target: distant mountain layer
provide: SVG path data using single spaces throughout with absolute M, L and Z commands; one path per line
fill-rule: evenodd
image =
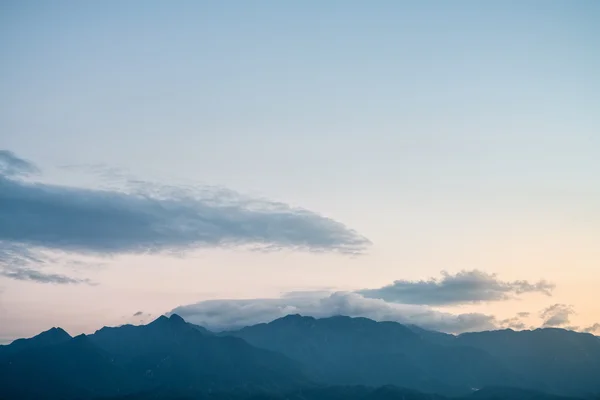
M 509 368 L 532 382 L 534 387 L 551 393 L 576 394 L 600 393 L 600 338 L 590 334 L 576 332 L 553 328 L 530 331 L 515 331 L 509 330 L 462 334 L 457 337 L 455 342 L 459 345 L 481 349 L 491 355 Z
M 235 331 L 215 334 L 201 327 L 187 323 L 179 315 L 163 316 L 147 325 L 103 328 L 91 335 L 72 337 L 60 328 L 53 328 L 30 339 L 20 339 L 6 346 L 0 346 L 0 399 L 222 399 L 389 399 L 441 399 L 448 398 L 545 400 L 561 395 L 591 399 L 600 392 L 600 339 L 592 335 L 557 329 L 545 329 L 517 332 L 510 330 L 463 334 L 455 336 L 391 322 L 376 322 L 365 318 L 335 317 L 319 319 L 294 315 Z
M 310 367 L 321 380 L 333 384 L 398 385 L 419 390 L 458 395 L 474 388 L 479 389 L 489 386 L 508 386 L 526 388 L 567 395 L 586 395 L 600 392 L 600 340 L 597 336 L 558 329 L 542 329 L 518 332 L 510 330 L 464 334 L 457 336 L 429 331 L 392 322 L 377 322 L 364 318 L 336 317 L 321 319 L 291 315 L 267 324 L 261 324 L 227 333 L 244 339 L 255 346 L 279 352 Z

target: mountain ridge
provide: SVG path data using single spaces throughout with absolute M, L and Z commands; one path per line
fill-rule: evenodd
M 378 322 L 365 318 L 342 316 L 315 318 L 296 314 L 233 331 L 215 333 L 186 321 L 177 314 L 159 317 L 145 325 L 127 325 L 100 328 L 92 334 L 72 337 L 60 328 L 52 328 L 28 339 L 20 339 L 0 348 L 0 398 L 36 399 L 42 397 L 49 399 L 135 398 L 172 398 L 176 394 L 186 398 L 284 398 L 301 400 L 339 398 L 373 399 L 412 398 L 418 399 L 455 397 L 466 398 L 548 399 L 560 395 L 589 397 L 600 392 L 600 384 L 594 379 L 600 369 L 600 342 L 596 336 L 557 329 L 544 329 L 529 331 L 500 330 L 452 335 L 388 321 Z

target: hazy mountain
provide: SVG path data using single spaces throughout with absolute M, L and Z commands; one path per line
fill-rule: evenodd
M 255 346 L 278 351 L 311 367 L 323 381 L 333 384 L 399 385 L 420 390 L 451 394 L 458 394 L 488 386 L 508 386 L 535 389 L 557 394 L 586 396 L 600 391 L 600 340 L 594 335 L 552 328 L 523 331 L 504 330 L 464 334 L 457 336 L 427 330 L 414 326 L 406 326 L 393 322 L 377 322 L 363 318 L 336 317 L 320 319 L 295 315 L 228 333 L 243 338 Z
M 243 338 L 255 346 L 277 351 L 303 363 L 308 368 L 312 369 L 321 380 L 331 384 L 360 384 L 378 386 L 392 384 L 427 391 L 451 394 L 463 394 L 490 384 L 515 385 L 527 386 L 528 382 L 517 374 L 509 370 L 488 353 L 474 347 L 448 346 L 441 344 L 445 339 L 432 340 L 429 336 L 446 335 L 425 331 L 421 331 L 393 322 L 376 322 L 365 318 L 335 317 L 320 319 L 291 315 L 266 324 L 261 324 L 245 328 L 228 334 Z
M 590 393 L 600 393 L 600 340 L 594 335 L 553 328 L 522 331 L 505 330 L 462 334 L 455 339 L 458 344 L 481 349 L 487 352 L 514 371 L 527 377 L 536 383 L 537 387 L 546 391 L 555 393 L 570 394 L 574 393 L 584 395 Z
M 447 345 L 451 345 L 455 343 L 456 337 L 455 335 L 424 329 L 415 325 L 406 325 L 406 327 L 425 340 L 432 343 Z

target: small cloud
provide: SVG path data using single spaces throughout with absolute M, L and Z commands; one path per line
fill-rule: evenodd
M 0 276 L 25 281 L 32 281 L 40 283 L 67 284 L 79 284 L 83 283 L 88 284 L 93 284 L 89 279 L 77 279 L 60 274 L 46 273 L 36 270 L 28 268 L 15 268 L 13 269 L 5 268 L 0 270 Z
M 529 312 L 519 312 L 517 315 L 518 317 L 523 318 L 527 318 L 532 314 Z
M 571 325 L 563 327 L 563 329 L 573 331 L 579 331 L 579 326 L 576 326 Z
M 0 241 L 0 276 L 17 280 L 41 283 L 64 284 L 82 284 L 95 285 L 88 279 L 82 279 L 70 277 L 63 274 L 42 271 L 49 265 L 56 261 L 42 253 L 35 253 L 31 251 L 25 246 Z M 34 264 L 37 268 L 33 268 Z
M 32 163 L 28 161 L 18 157 L 12 152 L 7 150 L 0 150 L 0 176 L 11 177 L 26 176 L 39 173 L 39 169 Z
M 567 325 L 570 321 L 570 316 L 576 313 L 572 305 L 560 304 L 555 304 L 548 307 L 540 312 L 540 317 L 544 320 L 542 326 L 545 327 L 558 327 Z
M 477 270 L 462 271 L 454 275 L 442 270 L 442 279 L 432 278 L 428 280 L 415 281 L 399 280 L 390 285 L 375 289 L 365 289 L 357 292 L 366 297 L 383 299 L 387 301 L 406 304 L 443 305 L 450 305 L 508 300 L 525 293 L 541 293 L 550 297 L 555 286 L 547 281 L 542 280 L 532 283 L 524 280 L 510 281 L 503 281 L 497 278 L 496 274 L 491 274 Z
M 583 329 L 584 332 L 589 333 L 596 333 L 596 332 L 600 333 L 600 323 L 596 323 Z
M 514 317 L 506 319 L 499 321 L 499 325 L 504 328 L 508 328 L 518 330 L 522 330 L 526 327 L 525 323 L 521 320 L 519 316 Z
M 322 298 L 332 294 L 334 291 L 324 289 L 326 290 L 303 290 L 291 291 L 281 294 L 281 298 L 310 298 L 308 297 L 317 298 Z

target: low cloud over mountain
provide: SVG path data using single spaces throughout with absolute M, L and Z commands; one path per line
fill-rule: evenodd
M 194 304 L 177 307 L 172 312 L 180 315 L 189 321 L 214 330 L 232 329 L 263 322 L 268 322 L 289 314 L 297 314 L 324 317 L 343 315 L 355 317 L 365 317 L 378 321 L 393 321 L 420 326 L 424 328 L 454 333 L 492 329 L 496 327 L 494 316 L 477 313 L 452 314 L 435 310 L 425 306 L 389 303 L 383 300 L 366 298 L 357 293 L 345 292 L 338 292 L 317 296 L 311 295 L 301 296 L 297 295 L 271 299 L 213 300 L 204 301 Z
M 530 317 L 530 312 L 521 312 L 510 318 L 498 319 L 494 316 L 481 313 L 467 313 L 455 314 L 439 310 L 431 307 L 490 301 L 511 300 L 524 293 L 540 293 L 551 296 L 554 285 L 542 280 L 535 283 L 524 281 L 502 281 L 492 274 L 474 270 L 460 272 L 454 275 L 442 271 L 443 280 L 432 279 L 427 281 L 397 281 L 393 284 L 379 289 L 366 289 L 353 292 L 337 292 L 320 290 L 286 293 L 279 298 L 258 299 L 224 299 L 203 301 L 195 304 L 179 306 L 170 312 L 181 315 L 191 321 L 215 330 L 233 329 L 262 322 L 268 322 L 289 314 L 298 314 L 316 317 L 326 317 L 338 315 L 346 315 L 354 317 L 365 317 L 378 321 L 395 321 L 405 324 L 413 324 L 428 329 L 452 333 L 459 333 L 467 331 L 478 331 L 497 328 L 526 329 L 526 324 L 523 319 Z M 552 306 L 542 318 L 549 319 L 544 323 L 559 323 L 561 307 Z M 557 313 L 553 320 L 551 315 L 553 311 Z
M 587 333 L 600 333 L 600 323 L 597 323 L 585 328 L 583 331 Z

